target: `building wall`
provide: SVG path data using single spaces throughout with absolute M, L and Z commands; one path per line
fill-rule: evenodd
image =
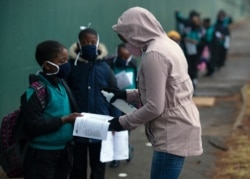
M 41 1 L 21 0 L 2 0 L 0 3 L 0 21 L 1 25 L 0 32 L 0 79 L 1 83 L 0 88 L 0 120 L 5 114 L 10 112 L 19 106 L 20 95 L 24 92 L 28 84 L 28 74 L 37 72 L 40 68 L 36 63 L 34 56 L 36 46 L 39 42 L 50 39 L 57 40 L 64 44 L 67 47 L 77 40 L 77 36 L 79 31 L 79 26 L 86 25 L 90 22 L 92 28 L 96 29 L 100 35 L 100 40 L 106 44 L 110 54 L 114 53 L 115 47 L 120 41 L 112 30 L 111 26 L 116 23 L 117 19 L 123 11 L 130 7 L 139 6 L 149 9 L 158 19 L 166 31 L 174 29 L 175 25 L 174 16 L 174 10 L 179 9 L 183 15 L 187 15 L 190 10 L 194 9 L 200 12 L 203 17 L 211 17 L 213 21 L 219 9 L 223 8 L 236 20 L 243 18 L 248 15 L 249 9 L 249 0 L 243 0 L 177 0 L 173 1 L 159 0 L 155 1 L 151 0 L 97 0 L 76 0 L 72 1 L 64 0 L 45 0 Z

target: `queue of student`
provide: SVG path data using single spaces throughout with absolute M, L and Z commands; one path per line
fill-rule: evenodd
M 232 22 L 232 18 L 223 10 L 219 11 L 216 18 L 215 23 L 211 23 L 211 18 L 205 18 L 201 21 L 201 15 L 197 11 L 193 10 L 189 12 L 189 16 L 187 18 L 182 16 L 179 10 L 176 10 L 175 14 L 176 24 L 176 30 L 170 31 L 168 36 L 179 43 L 184 52 L 188 62 L 188 72 L 192 80 L 193 85 L 195 90 L 198 83 L 198 71 L 206 71 L 205 76 L 209 77 L 213 76 L 215 72 L 220 70 L 224 66 L 226 65 L 227 53 L 230 43 L 230 28 L 229 26 Z

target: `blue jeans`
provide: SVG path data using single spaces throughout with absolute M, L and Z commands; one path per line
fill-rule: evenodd
M 178 156 L 162 152 L 160 152 L 154 151 L 153 156 L 151 170 L 151 174 L 150 178 L 153 179 L 178 179 L 179 175 L 181 172 L 183 165 L 185 157 Z

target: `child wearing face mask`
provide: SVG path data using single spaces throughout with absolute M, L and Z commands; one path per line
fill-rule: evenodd
M 113 72 L 104 59 L 105 52 L 104 48 L 99 45 L 99 37 L 96 31 L 91 28 L 87 28 L 79 32 L 77 44 L 74 44 L 70 49 L 70 58 L 69 62 L 71 66 L 71 72 L 67 80 L 68 84 L 72 91 L 76 99 L 81 112 L 85 112 L 99 114 L 114 116 L 120 116 L 122 113 L 106 101 L 100 90 L 105 87 L 111 87 L 117 88 L 116 81 Z M 105 163 L 100 162 L 101 141 L 95 139 L 79 137 L 75 137 L 74 160 L 73 168 L 70 177 L 72 179 L 85 179 L 89 178 L 87 172 L 88 160 L 89 160 L 91 172 L 89 177 L 92 179 L 105 179 Z
M 132 89 L 136 88 L 137 67 L 137 63 L 133 56 L 126 47 L 127 46 L 123 43 L 122 43 L 117 46 L 117 55 L 110 57 L 106 60 L 109 65 L 116 75 L 117 74 L 123 71 L 124 71 L 130 75 L 128 75 L 129 77 L 130 85 L 122 87 L 122 88 L 119 89 Z
M 66 179 L 69 175 L 72 165 L 72 158 L 73 156 L 69 149 L 69 143 L 73 138 L 72 134 L 73 130 L 73 124 L 77 116 L 83 116 L 79 113 L 75 113 L 78 109 L 74 99 L 69 89 L 63 80 L 69 73 L 70 67 L 68 63 L 68 53 L 66 48 L 61 44 L 58 41 L 45 41 L 37 45 L 35 54 L 36 60 L 43 70 L 36 76 L 45 89 L 46 99 L 45 107 L 42 107 L 36 92 L 33 88 L 29 87 L 23 97 L 22 103 L 22 107 L 24 118 L 24 130 L 31 139 L 25 155 L 24 164 L 24 179 L 40 179 L 44 178 L 49 179 Z

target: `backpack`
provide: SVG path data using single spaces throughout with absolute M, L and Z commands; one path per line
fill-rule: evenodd
M 28 145 L 29 137 L 26 135 L 24 135 L 23 127 L 23 123 L 22 106 L 20 108 L 11 113 L 4 116 L 1 123 L 0 134 L 0 163 L 7 176 L 10 178 L 23 177 L 23 165 L 24 155 L 26 151 Z M 34 88 L 36 92 L 38 98 L 41 104 L 43 109 L 45 108 L 46 104 L 46 89 L 43 83 L 39 81 L 31 81 L 32 77 L 30 74 L 30 87 Z M 23 94 L 21 99 L 22 101 L 25 95 Z

